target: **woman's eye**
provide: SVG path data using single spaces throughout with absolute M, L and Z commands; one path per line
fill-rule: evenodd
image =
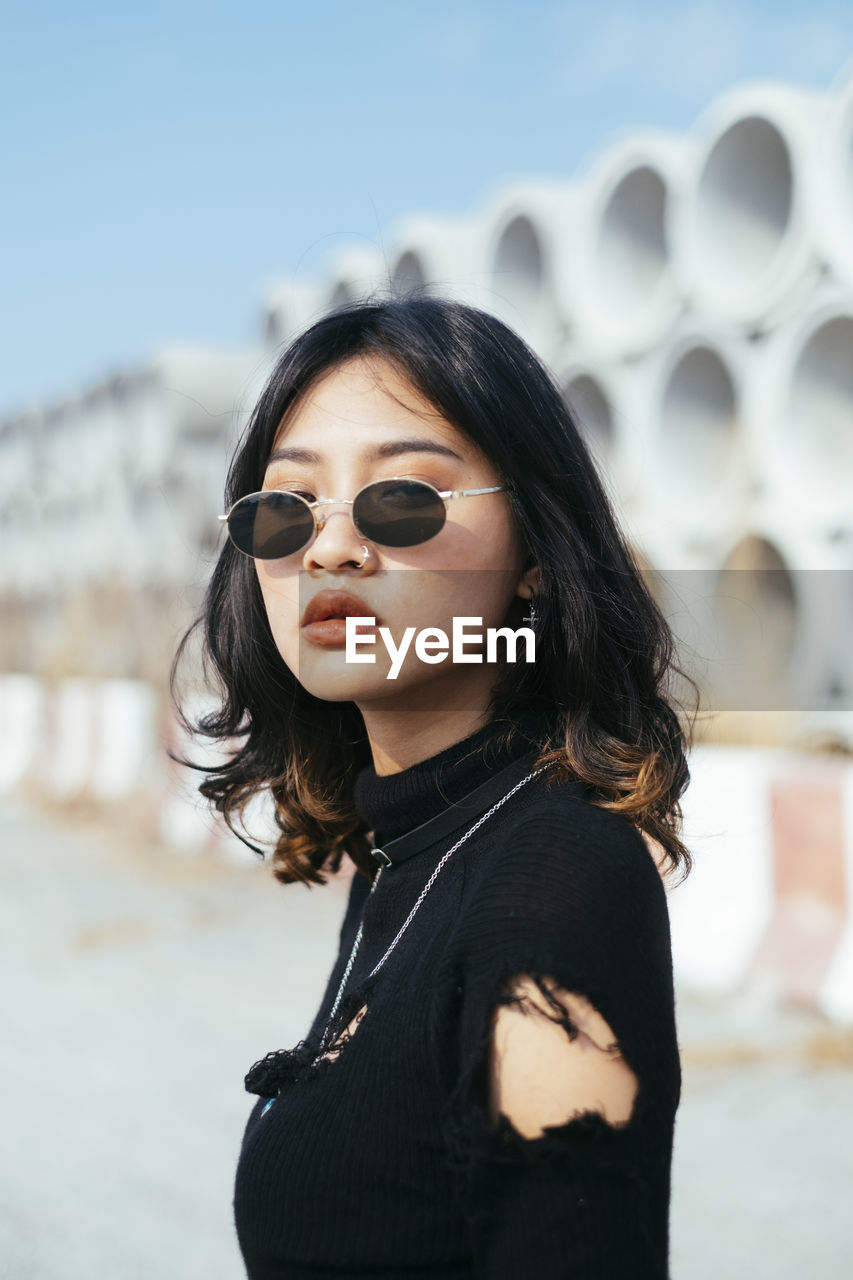
M 312 492 L 296 488 L 292 488 L 288 487 L 287 491 L 305 499 L 305 500 L 310 502 L 315 500 L 315 496 Z

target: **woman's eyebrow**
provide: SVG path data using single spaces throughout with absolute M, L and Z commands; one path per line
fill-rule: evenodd
M 463 463 L 463 458 L 452 449 L 433 440 L 412 438 L 385 442 L 366 451 L 365 458 L 369 462 L 395 457 L 407 453 L 421 452 L 447 456 Z M 320 464 L 323 460 L 323 456 L 315 451 L 297 447 L 280 446 L 271 453 L 268 462 L 287 461 L 311 464 Z

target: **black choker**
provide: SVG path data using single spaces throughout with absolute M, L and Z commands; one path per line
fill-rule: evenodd
M 469 823 L 473 822 L 501 799 L 505 792 L 532 770 L 541 751 L 537 747 L 512 762 L 447 809 L 403 835 L 383 843 L 382 848 L 374 848 L 370 851 L 378 863 L 386 866 L 404 861 Z

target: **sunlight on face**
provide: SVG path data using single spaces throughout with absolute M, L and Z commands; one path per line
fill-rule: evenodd
M 451 635 L 454 616 L 481 617 L 482 627 L 519 626 L 520 607 L 513 608 L 521 582 L 524 555 L 506 491 L 449 499 L 446 523 L 432 539 L 411 547 L 388 547 L 362 537 L 353 525 L 350 505 L 319 507 L 326 523 L 303 549 L 278 560 L 254 561 L 276 646 L 285 663 L 310 693 L 325 700 L 392 706 L 401 701 L 409 709 L 461 706 L 470 686 L 491 687 L 503 669 L 493 664 L 422 663 L 412 647 L 395 681 L 386 678 L 391 663 L 383 643 L 360 651 L 376 653 L 375 664 L 347 663 L 344 647 L 322 647 L 302 634 L 301 622 L 307 603 L 322 590 L 341 589 L 356 595 L 399 644 L 406 628 L 438 627 Z M 292 489 L 310 498 L 351 499 L 370 482 L 399 476 L 428 481 L 439 490 L 488 487 L 502 482 L 493 464 L 385 361 L 354 358 L 316 381 L 285 419 L 275 441 L 263 483 L 265 489 Z M 285 450 L 311 451 L 317 461 L 283 455 Z M 365 544 L 372 552 L 361 569 Z M 388 456 L 374 456 L 383 445 Z

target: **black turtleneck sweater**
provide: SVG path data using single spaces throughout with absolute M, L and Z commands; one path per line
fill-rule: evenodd
M 644 840 L 627 820 L 595 806 L 581 783 L 552 783 L 539 776 L 524 784 L 447 860 L 389 959 L 371 977 L 445 852 L 474 824 L 472 818 L 403 861 L 385 865 L 375 885 L 356 872 L 340 934 L 340 950 L 314 1023 L 296 1049 L 272 1053 L 248 1073 L 245 1087 L 261 1095 L 248 1118 L 237 1170 L 233 1212 L 249 1280 L 436 1277 L 464 1280 L 667 1280 L 671 1149 L 681 1078 L 676 1031 L 669 923 L 664 887 Z M 566 990 L 582 993 L 606 1019 L 639 1085 L 629 1123 L 615 1128 L 592 1110 L 525 1140 L 503 1116 L 495 1126 L 488 1119 L 487 1055 L 492 1017 L 505 979 L 522 974 L 553 977 Z M 355 801 L 380 847 L 441 814 L 507 766 L 523 762 L 537 738 L 533 721 L 521 719 L 522 737 L 500 749 L 492 725 L 396 775 L 379 776 L 368 766 L 356 777 Z M 363 937 L 331 1030 L 320 1042 L 360 924 Z

